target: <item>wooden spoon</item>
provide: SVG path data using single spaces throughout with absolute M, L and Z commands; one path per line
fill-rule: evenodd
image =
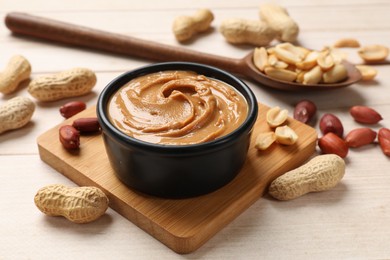
M 292 91 L 304 90 L 334 89 L 348 86 L 360 80 L 362 76 L 357 69 L 352 64 L 345 62 L 348 72 L 348 78 L 343 82 L 331 84 L 319 84 L 305 85 L 298 83 L 285 82 L 271 78 L 258 70 L 254 65 L 252 60 L 253 52 L 251 52 L 242 59 L 235 59 L 199 52 L 184 48 L 157 43 L 124 35 L 107 32 L 67 23 L 45 18 L 30 15 L 23 13 L 13 12 L 8 14 L 5 19 L 5 24 L 13 33 L 35 37 L 70 45 L 78 46 L 146 59 L 158 61 L 184 61 L 201 63 L 210 65 L 230 72 L 234 74 L 245 76 L 265 86 L 273 88 Z

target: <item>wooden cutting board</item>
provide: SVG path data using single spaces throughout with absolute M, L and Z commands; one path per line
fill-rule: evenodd
M 254 147 L 254 139 L 258 133 L 270 130 L 265 120 L 265 114 L 269 108 L 259 103 L 259 116 L 254 128 L 251 145 L 249 149 L 247 160 L 238 176 L 226 186 L 210 194 L 188 199 L 164 199 L 142 194 L 129 189 L 116 178 L 110 165 L 106 154 L 101 134 L 81 136 L 81 145 L 79 151 L 73 152 L 66 151 L 59 142 L 58 131 L 60 125 L 71 124 L 75 118 L 95 116 L 95 107 L 86 110 L 44 133 L 38 139 L 38 146 L 41 159 L 80 186 L 95 186 L 100 188 L 106 193 L 110 200 L 110 207 L 176 252 L 182 254 L 193 252 L 234 219 L 265 193 L 270 182 L 283 173 L 299 166 L 311 156 L 315 150 L 317 134 L 314 129 L 293 119 L 289 118 L 287 122 L 290 127 L 295 130 L 299 137 L 297 143 L 291 146 L 285 146 L 274 144 L 266 151 L 257 151 Z

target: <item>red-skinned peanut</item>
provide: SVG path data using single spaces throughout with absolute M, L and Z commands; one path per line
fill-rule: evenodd
M 326 113 L 321 117 L 319 125 L 320 129 L 323 134 L 324 135 L 330 132 L 334 133 L 338 136 L 342 138 L 344 129 L 342 124 L 339 118 L 332 114 L 328 113 Z
M 348 147 L 352 147 L 355 148 L 359 147 L 373 143 L 377 135 L 377 133 L 373 130 L 369 128 L 365 127 L 361 128 L 359 128 L 352 130 L 346 135 L 345 140 L 348 146 Z
M 390 129 L 386 128 L 380 128 L 378 132 L 378 141 L 382 150 L 382 152 L 386 155 L 390 157 Z
M 80 145 L 80 135 L 79 131 L 72 126 L 70 125 L 63 125 L 65 126 L 61 126 L 59 130 L 59 137 L 61 144 L 62 142 L 63 147 L 69 150 L 71 150 L 78 149 Z
M 294 111 L 294 119 L 304 123 L 307 123 L 315 116 L 317 109 L 316 105 L 311 101 L 307 100 L 302 100 L 296 104 Z
M 348 147 L 345 141 L 338 136 L 332 132 L 328 132 L 327 134 L 322 137 L 318 140 L 318 144 L 321 150 L 324 154 L 335 154 L 343 158 L 347 157 L 348 151 Z
M 383 119 L 381 115 L 375 110 L 369 107 L 365 106 L 353 106 L 350 110 L 351 115 L 357 122 L 367 124 L 375 124 L 382 120 Z

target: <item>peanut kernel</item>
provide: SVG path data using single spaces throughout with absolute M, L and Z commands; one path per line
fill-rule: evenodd
M 276 128 L 275 131 L 276 141 L 281 144 L 287 145 L 291 145 L 297 142 L 298 136 L 293 129 L 285 125 L 286 126 L 281 126 Z
M 276 127 L 281 125 L 287 120 L 288 114 L 288 110 L 284 109 L 279 108 L 281 107 L 276 106 L 268 110 L 266 116 L 267 123 L 268 123 L 270 127 Z
M 268 148 L 275 142 L 276 138 L 275 133 L 271 131 L 269 132 L 261 133 L 257 135 L 256 141 L 255 144 L 255 148 L 259 149 L 260 150 L 265 150 Z

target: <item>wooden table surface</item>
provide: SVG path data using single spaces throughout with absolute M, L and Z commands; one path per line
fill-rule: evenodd
M 0 259 L 234 259 L 390 259 L 390 159 L 383 154 L 377 144 L 351 150 L 346 160 L 346 175 L 340 184 L 330 191 L 319 193 L 312 193 L 292 201 L 284 202 L 277 201 L 268 196 L 260 199 L 241 215 L 198 250 L 188 255 L 178 255 L 111 209 L 100 219 L 93 223 L 82 225 L 70 223 L 64 218 L 45 217 L 35 206 L 33 200 L 36 191 L 43 186 L 54 183 L 75 186 L 72 182 L 41 161 L 37 149 L 36 140 L 38 136 L 63 120 L 58 111 L 59 107 L 69 99 L 50 103 L 38 103 L 33 119 L 25 128 L 0 135 L 0 229 L 2 234 L 0 244 Z M 250 0 L 234 1 L 181 1 L 177 0 L 129 1 L 124 0 L 96 1 L 2 0 L 0 4 L 0 17 L 2 21 L 8 12 L 19 11 L 172 45 L 181 46 L 175 39 L 171 31 L 172 20 L 178 15 L 191 14 L 199 8 L 210 8 L 214 13 L 213 30 L 183 46 L 186 48 L 240 59 L 251 50 L 252 46 L 234 46 L 227 43 L 218 31 L 219 24 L 226 18 L 235 17 L 258 19 L 258 8 L 261 1 Z M 362 45 L 381 44 L 390 47 L 390 2 L 384 0 L 310 1 L 277 1 L 285 7 L 300 26 L 299 44 L 309 48 L 320 49 L 344 37 L 358 38 Z M 78 66 L 88 67 L 96 72 L 98 81 L 93 93 L 79 98 L 91 106 L 95 104 L 99 93 L 111 79 L 126 71 L 151 63 L 151 61 L 68 47 L 11 35 L 4 23 L 0 23 L 0 68 L 4 68 L 11 55 L 20 54 L 29 59 L 33 69 L 32 78 Z M 312 100 L 318 107 L 318 117 L 327 112 L 336 114 L 342 120 L 346 132 L 361 126 L 352 119 L 348 112 L 352 105 L 368 105 L 381 113 L 385 119 L 371 128 L 390 127 L 390 65 L 375 66 L 379 73 L 375 81 L 358 83 L 350 87 L 331 91 L 294 93 L 275 90 L 246 81 L 261 102 L 269 106 L 279 106 L 289 109 L 291 115 L 295 103 L 304 98 Z M 0 95 L 0 105 L 14 96 L 29 96 L 25 87 L 10 95 Z M 347 50 L 351 61 L 360 62 L 355 50 Z

